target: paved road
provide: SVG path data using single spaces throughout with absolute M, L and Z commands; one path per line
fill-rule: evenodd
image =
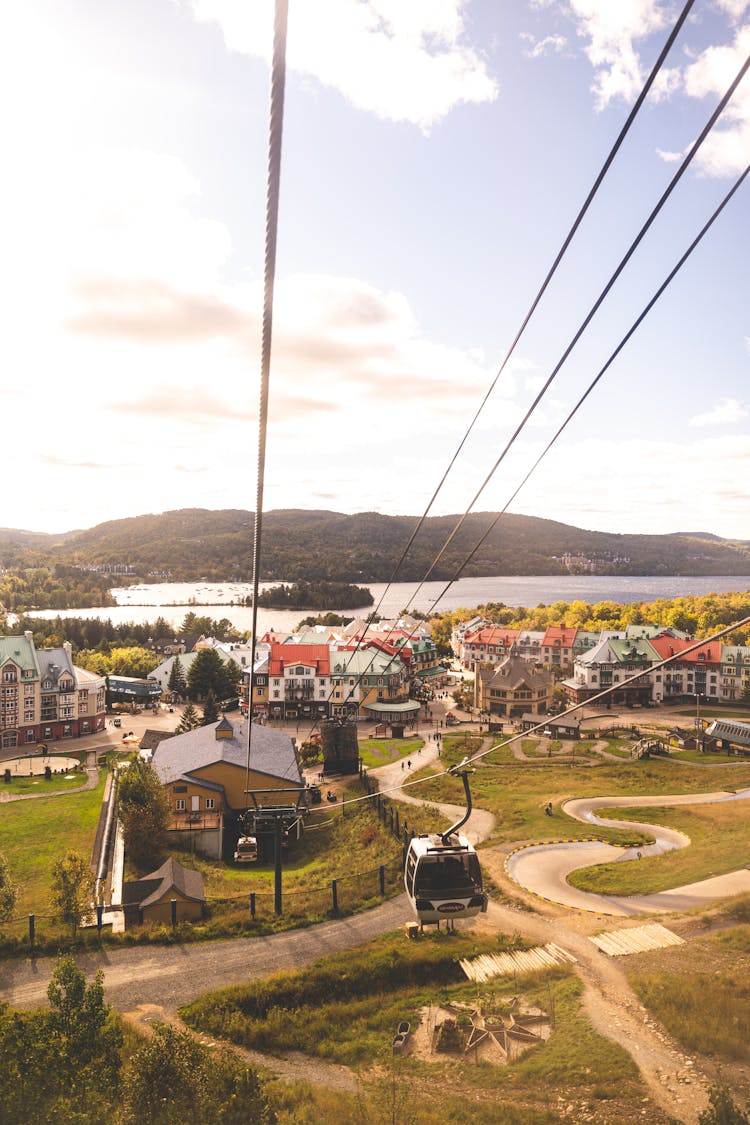
M 596 815 L 596 809 L 604 808 L 692 806 L 692 805 L 750 799 L 750 788 L 736 793 L 719 793 L 577 799 L 566 802 L 562 810 L 583 823 L 640 830 L 656 837 L 653 845 L 625 849 L 597 842 L 565 843 L 530 846 L 517 852 L 508 859 L 507 870 L 511 877 L 524 888 L 561 905 L 616 916 L 691 909 L 709 904 L 717 899 L 750 892 L 750 869 L 744 869 L 654 894 L 627 896 L 608 896 L 582 891 L 567 883 L 568 874 L 577 869 L 605 863 L 638 860 L 638 851 L 645 857 L 688 846 L 691 840 L 682 833 L 659 825 L 601 818 Z

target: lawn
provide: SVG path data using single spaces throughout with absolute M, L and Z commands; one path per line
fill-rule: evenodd
M 23 776 L 13 776 L 12 780 L 8 783 L 0 781 L 0 802 L 2 802 L 4 794 L 15 795 L 22 795 L 27 794 L 42 795 L 54 792 L 77 788 L 86 784 L 87 776 L 85 772 L 67 775 L 53 775 L 48 781 L 42 776 L 33 777 Z
M 420 738 L 390 739 L 369 738 L 360 740 L 358 744 L 359 753 L 366 768 L 375 768 L 416 754 L 419 749 L 424 745 L 424 740 Z
M 98 822 L 106 775 L 101 770 L 98 784 L 95 789 L 58 797 L 12 802 L 3 805 L 0 814 L 0 849 L 6 857 L 19 892 L 15 913 L 18 918 L 23 918 L 29 913 L 35 913 L 39 919 L 49 915 L 50 874 L 52 865 L 69 850 L 77 850 L 88 860 L 91 856 Z
M 656 856 L 648 856 L 637 862 L 605 864 L 572 872 L 568 877 L 571 884 L 585 890 L 606 894 L 637 894 L 658 892 L 737 870 L 746 866 L 750 847 L 750 800 L 689 807 L 597 810 L 597 814 L 603 818 L 655 823 L 684 832 L 692 841 L 688 847 Z

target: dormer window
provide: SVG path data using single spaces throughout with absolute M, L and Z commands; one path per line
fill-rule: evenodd
M 53 688 L 53 682 L 49 679 L 45 679 L 42 683 L 42 687 L 44 691 L 51 691 Z

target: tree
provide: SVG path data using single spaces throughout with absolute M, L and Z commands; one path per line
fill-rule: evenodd
M 16 885 L 11 876 L 7 862 L 4 855 L 0 852 L 0 921 L 8 921 L 12 916 L 15 908 L 17 897 L 17 890 Z
M 99 1090 L 114 1095 L 119 1087 L 120 1061 L 119 1050 L 123 1041 L 122 1031 L 112 1016 L 110 1006 L 104 1003 L 103 972 L 98 971 L 92 983 L 87 985 L 85 975 L 70 956 L 59 959 L 47 991 L 50 1007 L 47 1023 L 47 1041 L 51 1052 L 57 1080 L 65 1093 L 81 1105 Z
M 187 680 L 188 694 L 189 698 L 194 701 L 205 699 L 209 690 L 213 690 L 217 697 L 224 698 L 223 689 L 225 684 L 224 663 L 216 650 L 207 648 L 199 650 L 189 669 Z
M 192 702 L 189 702 L 184 709 L 180 722 L 175 732 L 177 734 L 185 733 L 195 729 L 202 725 L 200 716 Z
M 238 664 L 230 657 L 228 660 L 222 663 L 222 668 L 220 676 L 220 683 L 219 698 L 225 700 L 237 696 L 242 675 L 242 670 Z
M 184 697 L 187 691 L 187 682 L 184 670 L 178 656 L 175 656 L 170 671 L 167 687 L 170 692 L 180 697 Z
M 150 867 L 161 859 L 164 849 L 166 831 L 170 815 L 169 798 L 156 772 L 150 764 L 138 756 L 121 776 L 118 793 L 119 816 L 122 822 L 125 848 L 129 858 L 140 868 Z
M 95 888 L 95 879 L 86 860 L 77 851 L 71 850 L 52 867 L 52 890 L 51 897 L 54 914 L 57 919 L 71 926 L 72 936 L 75 940 L 78 927 L 81 923 L 89 920 L 92 915 L 92 904 Z
M 210 1056 L 188 1031 L 179 1030 L 167 1025 L 155 1024 L 151 1038 L 133 1053 L 124 1079 L 122 1118 L 124 1125 L 139 1125 L 142 1121 L 154 1125 L 247 1125 L 274 1125 L 275 1115 L 270 1108 L 254 1071 L 239 1067 L 229 1059 Z
M 732 1098 L 728 1089 L 722 1085 L 714 1085 L 709 1092 L 709 1107 L 700 1114 L 698 1118 L 699 1125 L 750 1125 L 750 1119 L 747 1114 L 738 1108 Z
M 208 725 L 217 721 L 219 717 L 219 706 L 215 695 L 212 689 L 209 689 L 204 703 L 202 725 Z

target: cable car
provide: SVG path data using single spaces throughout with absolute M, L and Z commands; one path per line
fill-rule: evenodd
M 447 771 L 462 777 L 467 805 L 465 815 L 444 833 L 416 837 L 411 840 L 407 851 L 404 874 L 405 889 L 417 917 L 421 923 L 440 923 L 443 919 L 452 923 L 456 918 L 468 918 L 487 910 L 487 895 L 484 891 L 480 863 L 475 849 L 466 837 L 458 834 L 458 830 L 469 818 L 472 806 L 467 773 L 462 764 Z

